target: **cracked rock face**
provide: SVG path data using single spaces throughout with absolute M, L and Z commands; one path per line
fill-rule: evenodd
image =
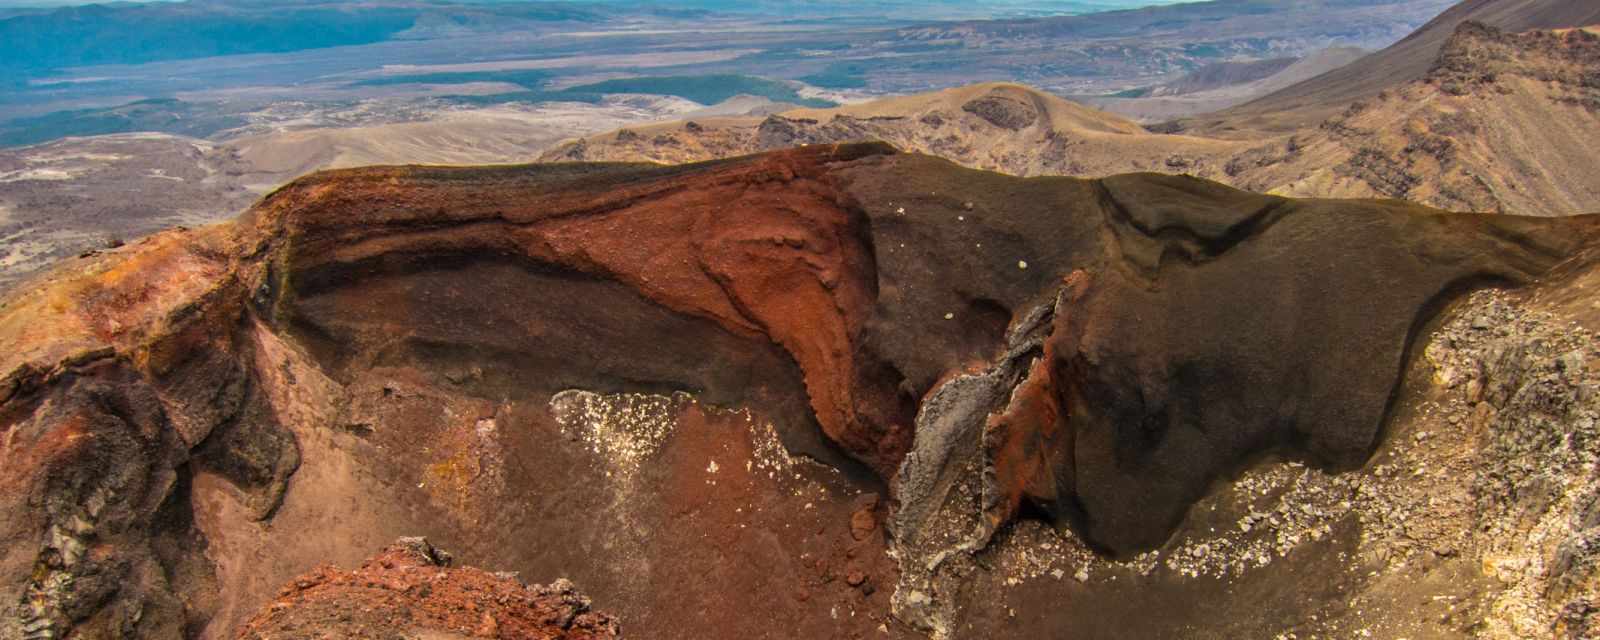
M 473 168 L 378 167 L 318 174 L 284 187 L 233 224 L 159 235 L 124 249 L 71 262 L 0 308 L 0 424 L 5 428 L 0 483 L 0 597 L 12 607 L 0 630 L 44 638 L 99 633 L 228 636 L 285 582 L 319 561 L 353 564 L 387 539 L 423 532 L 485 565 L 577 578 L 605 609 L 647 629 L 712 629 L 712 636 L 749 637 L 771 621 L 717 615 L 706 603 L 766 612 L 798 633 L 962 633 L 973 581 L 1012 539 L 1069 534 L 1049 549 L 1078 563 L 1030 572 L 1084 586 L 1106 571 L 1088 558 L 1148 569 L 1218 483 L 1269 457 L 1328 473 L 1361 467 L 1381 442 L 1407 372 L 1435 315 L 1476 286 L 1522 286 L 1573 260 L 1600 235 L 1600 219 L 1457 215 L 1391 201 L 1315 201 L 1253 195 L 1193 178 L 1136 174 L 1098 180 L 1009 178 L 875 145 L 841 145 L 677 167 L 608 164 Z M 1563 562 L 1583 566 L 1578 542 Z

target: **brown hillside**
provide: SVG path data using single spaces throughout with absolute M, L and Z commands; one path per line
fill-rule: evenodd
M 1330 118 L 1291 133 L 1214 138 L 1149 132 L 1124 119 L 1016 85 L 986 84 L 833 109 L 792 111 L 762 119 L 707 120 L 654 125 L 569 142 L 545 154 L 543 161 L 579 160 L 685 162 L 798 146 L 882 139 L 904 149 L 944 157 L 965 166 L 1025 176 L 1048 175 L 1099 176 L 1132 171 L 1195 175 L 1254 191 L 1304 197 L 1386 197 L 1407 199 L 1447 209 L 1539 215 L 1571 215 L 1600 209 L 1600 169 L 1587 142 L 1600 127 L 1600 90 L 1591 79 L 1600 73 L 1600 39 L 1592 29 L 1567 29 L 1510 34 L 1476 22 L 1465 22 L 1441 47 L 1422 77 L 1337 109 Z
M 1222 134 L 1239 129 L 1285 132 L 1311 125 L 1335 115 L 1346 105 L 1359 99 L 1372 97 L 1381 91 L 1423 79 L 1433 67 L 1441 51 L 1460 25 L 1470 21 L 1513 32 L 1570 28 L 1600 24 L 1600 3 L 1577 0 L 1464 0 L 1396 44 L 1346 66 L 1215 115 L 1196 118 L 1189 128 Z
M 1387 197 L 1407 199 L 1458 210 L 1568 214 L 1594 210 L 1600 202 L 1600 163 L 1591 151 L 1592 132 L 1600 129 L 1600 88 L 1592 81 L 1600 67 L 1600 30 L 1537 31 L 1512 35 L 1471 21 L 1458 28 L 1423 80 L 1398 87 L 1355 103 L 1311 132 L 1293 137 L 1294 150 L 1240 157 L 1234 184 L 1289 195 L 1333 197 Z
M 874 140 L 888 142 L 901 149 L 943 157 L 969 167 L 1020 175 L 1108 175 L 1127 172 L 1188 170 L 1208 178 L 1222 175 L 1222 163 L 1211 161 L 1248 150 L 1248 143 L 1151 134 L 1130 120 L 1016 84 L 988 83 L 829 109 L 802 109 L 762 118 L 706 119 L 627 129 L 563 144 L 542 155 L 541 161 L 642 161 L 681 163 L 801 146 Z

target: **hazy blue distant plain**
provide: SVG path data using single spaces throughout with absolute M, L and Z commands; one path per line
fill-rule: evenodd
M 754 11 L 772 11 L 786 5 L 799 10 L 813 9 L 819 6 L 873 5 L 902 7 L 907 11 L 915 11 L 919 6 L 962 5 L 983 12 L 1001 14 L 1020 13 L 1079 13 L 1091 11 L 1125 9 L 1178 3 L 1186 0 L 884 0 L 861 2 L 844 2 L 837 0 L 766 0 L 746 1 L 722 0 L 588 0 L 592 4 L 625 5 L 647 5 L 696 8 L 709 10 L 745 12 Z M 78 0 L 0 0 L 0 8 L 6 9 L 78 6 L 93 4 L 114 4 L 107 2 L 95 3 Z M 521 0 L 465 0 L 469 2 L 504 2 Z M 168 2 L 181 0 L 133 0 L 133 2 Z

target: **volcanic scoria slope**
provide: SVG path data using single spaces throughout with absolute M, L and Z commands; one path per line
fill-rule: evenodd
M 1194 178 L 1135 173 L 1098 180 L 1008 177 L 869 144 L 826 145 L 694 165 L 567 164 L 474 168 L 385 167 L 323 172 L 286 185 L 232 224 L 170 232 L 64 264 L 8 299 L 0 310 L 1 540 L 0 636 L 8 637 L 225 637 L 281 619 L 326 620 L 345 593 L 394 587 L 430 611 L 417 570 L 361 559 L 401 536 L 425 536 L 470 564 L 548 582 L 567 577 L 635 638 L 978 637 L 1049 631 L 1088 637 L 1253 637 L 1424 622 L 1442 638 L 1494 616 L 1417 614 L 1424 584 L 1450 590 L 1450 607 L 1487 603 L 1506 589 L 1475 579 L 1418 578 L 1393 587 L 1363 548 L 1407 571 L 1478 571 L 1468 555 L 1500 538 L 1459 539 L 1448 555 L 1420 559 L 1369 514 L 1434 502 L 1331 489 L 1267 514 L 1258 501 L 1302 495 L 1271 482 L 1280 476 L 1379 488 L 1394 448 L 1468 377 L 1511 420 L 1520 382 L 1487 374 L 1523 361 L 1504 354 L 1466 370 L 1488 332 L 1434 339 L 1463 295 L 1484 286 L 1557 294 L 1590 284 L 1600 220 L 1453 214 L 1395 201 L 1299 200 L 1251 194 Z M 1594 591 L 1586 546 L 1567 554 L 1576 584 L 1531 599 L 1541 625 Z M 1421 374 L 1423 346 L 1456 372 L 1436 391 Z M 1586 334 L 1572 326 L 1515 353 L 1526 360 Z M 1203 528 L 1234 530 L 1236 516 L 1251 536 L 1190 548 Z M 1392 607 L 1345 604 L 1396 587 L 1409 595 Z M 1524 313 L 1506 292 L 1464 303 Z M 472 633 L 526 638 L 485 617 Z M 360 569 L 290 580 L 323 563 Z M 1580 342 L 1570 383 L 1594 353 Z M 1442 452 L 1471 457 L 1466 436 Z
M 468 567 L 453 567 L 451 556 L 421 538 L 402 538 L 352 572 L 322 566 L 295 580 L 280 593 L 278 599 L 247 623 L 240 637 L 255 640 L 304 637 L 373 638 L 413 637 L 415 633 L 430 638 L 508 637 L 530 640 L 599 640 L 617 637 L 621 631 L 613 618 L 589 610 L 590 601 L 573 590 L 572 584 L 561 581 L 549 586 L 525 586 L 515 574 L 491 573 Z

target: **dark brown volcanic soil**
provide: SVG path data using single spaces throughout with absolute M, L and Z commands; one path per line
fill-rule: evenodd
M 277 191 L 234 224 L 158 235 L 122 250 L 72 261 L 0 308 L 0 424 L 6 425 L 0 480 L 0 599 L 19 603 L 0 630 L 31 638 L 112 635 L 229 637 L 291 577 L 323 563 L 350 566 L 395 537 L 425 535 L 472 565 L 516 571 L 539 583 L 566 576 L 634 634 L 667 638 L 899 637 L 921 631 L 972 638 L 1062 626 L 1048 617 L 1072 610 L 1078 629 L 1098 629 L 1081 608 L 1055 608 L 1099 576 L 1061 570 L 1020 615 L 999 596 L 1015 538 L 1058 535 L 1043 558 L 1101 558 L 1133 568 L 1168 549 L 1215 487 L 1265 458 L 1326 472 L 1360 468 L 1380 445 L 1429 322 L 1459 296 L 1479 286 L 1531 284 L 1600 237 L 1600 219 L 1457 215 L 1393 201 L 1297 200 L 1251 194 L 1192 178 L 1136 174 L 1098 180 L 1009 178 L 875 145 L 830 145 L 694 165 L 585 164 L 482 168 L 389 167 L 319 173 Z M 1151 637 L 1274 633 L 1306 606 L 1276 578 L 1250 584 L 1273 608 L 1210 626 L 1195 608 L 1214 588 L 1183 580 L 1188 563 L 1121 571 L 1143 597 L 1103 608 Z M 1328 588 L 1311 602 L 1341 600 L 1353 582 L 1323 579 L 1356 564 L 1337 559 L 1302 566 Z M 1346 550 L 1358 538 L 1343 528 L 1327 544 Z M 1151 618 L 1135 602 L 1189 613 Z M 1252 598 L 1231 591 L 1226 606 L 1247 611 Z

